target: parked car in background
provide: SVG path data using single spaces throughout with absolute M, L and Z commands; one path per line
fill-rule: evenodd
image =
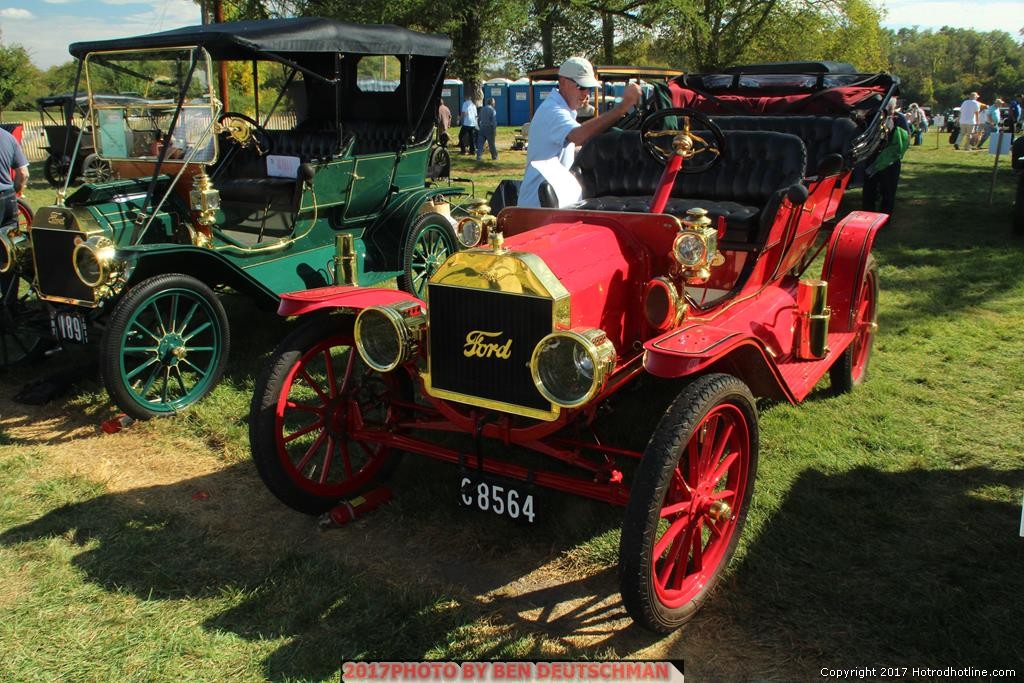
M 342 522 L 390 497 L 384 482 L 405 452 L 453 464 L 451 497 L 463 506 L 529 523 L 546 513 L 535 489 L 541 487 L 625 506 L 619 553 L 619 587 L 629 616 L 648 629 L 667 633 L 691 619 L 712 591 L 736 549 L 754 490 L 759 451 L 757 397 L 800 403 L 826 373 L 835 392 L 850 391 L 866 379 L 877 324 L 878 272 L 870 248 L 887 215 L 857 211 L 842 217 L 838 209 L 854 167 L 872 157 L 882 143 L 884 106 L 897 92 L 898 80 L 886 74 L 864 74 L 840 63 L 754 65 L 674 78 L 648 101 L 639 129 L 610 131 L 584 145 L 571 171 L 581 184 L 583 200 L 563 208 L 509 208 L 480 222 L 489 228 L 489 245 L 450 255 L 430 277 L 423 297 L 389 289 L 337 286 L 284 294 L 278 313 L 302 319 L 271 355 L 256 385 L 250 411 L 250 444 L 256 468 L 268 488 L 288 507 Z M 642 449 L 602 433 L 603 416 L 630 405 L 651 411 L 651 386 L 668 382 L 677 394 Z
M 476 245 L 480 234 L 456 232 L 458 188 L 425 184 L 436 103 L 451 46 L 449 39 L 389 26 L 360 26 L 312 17 L 194 26 L 128 38 L 74 43 L 69 50 L 83 65 L 86 100 L 68 99 L 87 113 L 97 158 L 110 167 L 111 179 L 87 184 L 37 211 L 29 230 L 6 228 L 0 233 L 0 273 L 5 276 L 4 315 L 0 335 L 3 365 L 31 360 L 55 339 L 62 344 L 98 343 L 103 381 L 113 401 L 126 413 L 138 419 L 171 414 L 195 403 L 218 383 L 227 361 L 232 331 L 216 290 L 228 287 L 273 307 L 282 292 L 340 284 L 369 286 L 395 278 L 410 295 L 423 296 L 427 277 L 457 248 Z M 282 84 L 275 100 L 260 102 L 258 90 L 244 111 L 232 110 L 216 90 L 216 62 L 244 62 L 244 72 Z M 117 81 L 125 91 L 147 93 L 147 99 L 99 96 L 91 84 Z M 294 122 L 289 129 L 269 129 L 271 116 L 284 110 Z

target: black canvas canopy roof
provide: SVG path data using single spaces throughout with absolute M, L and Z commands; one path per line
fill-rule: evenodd
M 377 55 L 416 55 L 445 58 L 450 52 L 452 42 L 446 36 L 419 33 L 393 25 L 370 25 L 354 24 L 316 17 L 301 17 L 284 19 L 256 20 L 192 26 L 127 38 L 72 43 L 69 48 L 71 55 L 80 58 L 91 52 L 163 48 L 199 45 L 208 50 L 214 59 L 242 60 L 279 55 L 293 57 L 299 54 L 320 53 L 347 53 Z

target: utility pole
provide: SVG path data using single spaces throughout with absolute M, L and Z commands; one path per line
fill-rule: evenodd
M 220 97 L 224 111 L 230 110 L 229 104 L 227 71 L 225 61 L 218 61 L 219 73 L 219 89 Z M 214 21 L 217 23 L 224 23 L 223 0 L 214 0 Z

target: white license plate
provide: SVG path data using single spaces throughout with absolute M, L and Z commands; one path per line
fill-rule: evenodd
M 51 319 L 52 330 L 55 337 L 70 342 L 84 344 L 88 342 L 88 334 L 87 325 L 84 316 L 78 312 L 70 311 L 57 311 Z
M 525 491 L 514 483 L 506 480 L 496 480 L 489 477 L 484 478 L 475 473 L 465 473 L 460 477 L 459 494 L 459 502 L 461 506 L 506 517 L 516 521 L 534 523 L 536 515 L 534 495 Z

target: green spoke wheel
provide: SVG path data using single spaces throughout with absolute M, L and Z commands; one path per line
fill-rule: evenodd
M 398 279 L 399 288 L 420 298 L 425 296 L 427 283 L 432 275 L 447 259 L 452 254 L 458 250 L 456 240 L 451 223 L 444 216 L 434 213 L 427 213 L 420 216 L 413 225 L 408 235 L 403 255 L 403 272 Z
M 173 414 L 195 403 L 215 387 L 225 368 L 229 347 L 229 332 L 227 318 L 222 305 L 209 287 L 200 281 L 187 275 L 169 274 L 148 279 L 131 289 L 115 307 L 101 344 L 101 364 L 105 386 L 116 404 L 126 413 L 139 420 Z

